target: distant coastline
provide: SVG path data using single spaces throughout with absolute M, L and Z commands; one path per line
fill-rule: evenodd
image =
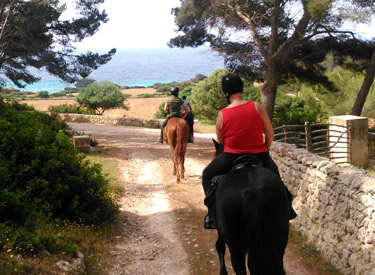
M 190 48 L 184 49 L 169 48 L 147 49 L 139 49 L 119 50 L 110 62 L 102 66 L 97 70 L 92 73 L 89 77 L 97 81 L 109 81 L 121 86 L 134 87 L 148 87 L 158 83 L 168 83 L 174 81 L 180 82 L 194 78 L 198 74 L 203 74 L 208 76 L 217 69 L 224 68 L 224 59 L 211 51 L 207 46 L 194 49 Z M 32 91 L 47 91 L 51 93 L 62 91 L 66 87 L 74 87 L 73 84 L 66 83 L 44 72 L 35 71 L 35 74 L 42 80 L 19 90 Z M 18 88 L 10 84 L 3 87 Z

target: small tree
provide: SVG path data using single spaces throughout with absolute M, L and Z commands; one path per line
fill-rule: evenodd
M 130 107 L 123 102 L 126 100 L 126 96 L 123 94 L 118 86 L 108 81 L 102 82 L 95 82 L 88 86 L 82 89 L 79 94 L 75 99 L 80 105 L 89 109 L 95 110 L 98 115 L 102 115 L 105 111 L 110 109 L 119 108 L 127 109 Z
M 39 91 L 37 95 L 38 98 L 49 98 L 49 92 L 47 91 Z

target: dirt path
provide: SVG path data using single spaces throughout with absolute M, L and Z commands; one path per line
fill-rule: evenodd
M 162 145 L 156 142 L 160 130 L 118 126 L 104 126 L 72 123 L 71 125 L 75 130 L 89 134 L 105 148 L 104 152 L 119 163 L 121 178 L 125 188 L 125 195 L 122 199 L 119 230 L 115 238 L 108 258 L 106 274 L 182 274 L 219 274 L 219 265 L 215 248 L 216 230 L 204 230 L 202 225 L 206 209 L 202 202 L 204 197 L 201 185 L 201 173 L 205 166 L 211 161 L 214 152 L 211 139 L 206 135 L 196 135 L 194 144 L 189 144 L 186 157 L 186 179 L 177 185 L 171 170 L 171 159 L 168 145 Z M 287 249 L 284 259 L 287 274 L 316 274 L 304 265 L 299 256 Z M 234 274 L 231 268 L 228 251 L 227 256 L 227 266 L 230 274 Z

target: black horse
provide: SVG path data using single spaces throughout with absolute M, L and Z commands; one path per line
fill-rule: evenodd
M 224 257 L 227 244 L 229 249 L 233 268 L 236 274 L 246 274 L 246 253 L 248 257 L 247 265 L 251 275 L 273 275 L 286 274 L 283 265 L 283 257 L 288 240 L 289 226 L 289 210 L 287 193 L 283 183 L 278 175 L 266 168 L 260 166 L 260 161 L 254 157 L 239 159 L 230 172 L 220 179 L 215 193 L 214 216 L 218 233 L 218 239 L 216 243 L 216 247 L 219 257 L 221 275 L 227 274 Z M 218 147 L 219 143 L 214 142 L 218 153 L 223 149 Z

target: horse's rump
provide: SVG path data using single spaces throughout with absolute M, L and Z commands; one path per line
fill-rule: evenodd
M 172 155 L 174 166 L 174 172 L 177 176 L 177 182 L 180 178 L 184 178 L 184 165 L 186 149 L 187 144 L 189 135 L 189 127 L 185 119 L 181 118 L 174 117 L 174 118 L 169 119 L 163 131 L 163 136 L 165 141 L 169 144 Z
M 216 190 L 216 217 L 218 230 L 220 235 L 227 244 L 232 254 L 242 250 L 248 253 L 248 265 L 252 274 L 284 274 L 282 260 L 287 242 L 289 225 L 288 222 L 288 200 L 284 186 L 279 176 L 268 169 L 259 166 L 245 167 L 233 170 L 224 176 Z

